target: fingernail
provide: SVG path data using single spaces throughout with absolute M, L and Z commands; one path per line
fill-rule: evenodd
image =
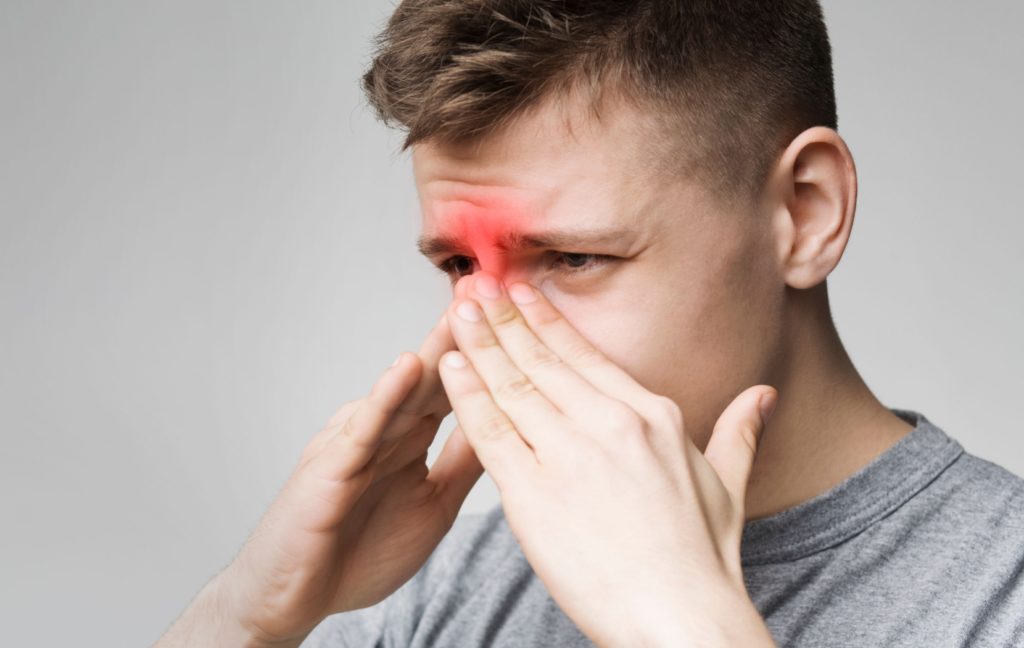
M 501 294 L 501 287 L 496 278 L 489 274 L 481 272 L 477 274 L 474 280 L 474 284 L 476 291 L 483 296 L 491 299 L 498 298 Z
M 474 302 L 469 301 L 461 303 L 456 309 L 457 314 L 463 319 L 472 322 L 478 322 L 481 318 L 481 312 Z
M 763 423 L 766 424 L 773 412 L 777 403 L 777 392 L 772 392 L 762 396 L 759 403 Z
M 516 283 L 509 287 L 509 294 L 513 302 L 517 304 L 527 304 L 536 301 L 537 297 L 536 293 L 533 288 L 526 284 L 520 283 Z
M 390 366 L 391 368 L 395 367 L 401 362 L 403 355 L 404 354 L 400 354 L 393 362 Z
M 455 368 L 461 368 L 466 367 L 467 363 L 463 355 L 457 351 L 447 354 L 444 358 L 445 365 Z

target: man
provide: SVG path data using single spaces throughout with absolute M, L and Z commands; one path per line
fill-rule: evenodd
M 363 84 L 380 117 L 407 129 L 423 216 L 421 251 L 452 278 L 455 298 L 417 354 L 403 354 L 362 400 L 345 405 L 306 449 L 299 465 L 237 558 L 202 591 L 161 644 L 357 646 L 743 646 L 1024 645 L 1023 480 L 971 454 L 918 411 L 886 407 L 870 392 L 845 352 L 830 317 L 826 280 L 850 240 L 858 185 L 852 155 L 838 134 L 828 37 L 818 4 L 811 0 L 624 1 L 407 0 L 396 7 Z M 455 517 L 466 494 L 485 469 L 494 477 L 503 502 L 486 513 Z M 436 463 L 426 467 L 426 452 L 442 418 L 454 410 L 459 423 Z

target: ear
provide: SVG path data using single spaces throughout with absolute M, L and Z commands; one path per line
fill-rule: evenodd
M 774 166 L 764 194 L 771 217 L 771 224 L 782 275 L 788 285 L 798 289 L 810 288 L 824 281 L 840 260 L 850 237 L 856 207 L 857 179 L 853 157 L 844 141 L 834 129 L 817 126 L 804 131 L 791 142 Z

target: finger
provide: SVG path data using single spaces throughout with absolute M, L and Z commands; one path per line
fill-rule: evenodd
M 447 513 L 452 522 L 457 516 L 465 499 L 482 474 L 484 469 L 460 426 L 456 426 L 446 441 L 440 454 L 431 467 L 427 480 L 438 486 L 438 502 Z
M 490 273 L 478 272 L 471 275 L 473 282 L 469 290 L 483 309 L 490 327 L 511 360 L 561 412 L 574 421 L 601 421 L 611 414 L 611 407 L 622 407 L 622 401 L 612 401 L 546 345 L 531 329 L 517 306 L 513 303 L 501 282 Z
M 436 436 L 442 417 L 431 416 L 423 419 L 418 425 L 401 437 L 389 442 L 382 442 L 373 460 L 376 465 L 373 480 L 375 482 L 402 468 L 428 450 Z
M 400 404 L 420 378 L 421 364 L 413 354 L 402 354 L 397 365 L 388 369 L 376 382 L 368 395 L 339 429 L 327 439 L 318 453 L 309 463 L 321 478 L 340 481 L 351 478 L 369 463 L 380 444 L 382 431 Z
M 715 470 L 738 510 L 743 511 L 748 481 L 764 427 L 764 422 L 759 405 L 763 396 L 777 401 L 776 389 L 759 385 L 747 389 L 734 399 L 726 408 L 715 424 L 711 437 L 704 451 L 704 457 Z
M 451 406 L 441 385 L 437 370 L 441 355 L 457 347 L 448 326 L 447 317 L 445 312 L 425 339 L 416 354 L 419 358 L 422 365 L 421 377 L 408 396 L 398 407 L 382 434 L 382 440 L 390 440 L 402 436 L 416 425 L 425 416 L 437 415 L 443 417 L 451 412 Z
M 536 452 L 559 451 L 569 428 L 566 418 L 523 372 L 511 360 L 485 318 L 477 302 L 471 299 L 455 299 L 449 307 L 449 320 L 453 336 L 460 350 L 472 367 L 472 371 L 481 379 L 496 407 L 506 414 L 520 434 Z M 551 434 L 552 429 L 558 430 L 560 434 Z M 449 390 L 449 399 L 453 397 Z
M 585 338 L 547 299 L 542 292 L 524 282 L 516 282 L 507 287 L 508 293 L 519 309 L 524 319 L 537 337 L 566 363 L 598 390 L 607 396 L 624 402 L 646 418 L 659 417 L 668 404 L 667 399 L 651 392 Z
M 329 438 L 335 434 L 356 409 L 360 406 L 362 399 L 360 399 L 343 404 L 331 417 L 324 428 L 319 431 L 305 446 L 298 462 L 299 466 L 303 465 L 317 455 Z
M 494 402 L 487 386 L 460 352 L 454 351 L 444 355 L 440 369 L 441 379 L 452 403 L 458 423 L 480 463 L 490 474 L 499 490 L 507 489 L 519 480 L 529 478 L 539 466 L 537 457 L 510 419 Z
M 361 405 L 365 399 L 358 399 L 344 404 L 331 416 L 324 427 L 307 444 L 303 450 L 298 463 L 300 467 L 317 455 L 330 438 L 334 436 Z M 395 367 L 402 362 L 402 353 L 396 361 Z M 407 364 L 402 366 L 407 369 Z M 392 367 L 384 371 L 390 371 Z
M 455 298 L 463 298 L 467 297 L 467 290 L 472 280 L 472 275 L 463 275 L 456 283 L 454 289 L 454 294 Z
M 420 357 L 424 367 L 421 383 L 416 386 L 409 398 L 408 409 L 413 411 L 414 415 L 420 412 L 438 415 L 444 417 L 453 410 L 441 385 L 437 369 L 441 356 L 446 352 L 457 348 L 449 327 L 446 310 L 441 316 L 435 326 L 425 339 L 417 353 Z M 454 288 L 456 296 L 463 295 L 471 275 L 466 275 L 457 282 Z M 399 414 L 404 414 L 406 406 L 399 407 Z M 385 430 L 385 438 L 392 436 Z

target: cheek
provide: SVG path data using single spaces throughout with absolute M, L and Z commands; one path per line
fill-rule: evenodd
M 545 295 L 582 336 L 611 360 L 644 385 L 655 375 L 657 367 L 650 360 L 658 356 L 666 341 L 650 334 L 658 328 L 650 316 L 651 311 L 645 308 L 640 300 L 618 293 L 604 293 L 598 297 L 581 298 L 549 290 Z
M 695 379 L 706 383 L 705 365 L 708 359 L 700 354 L 714 354 L 714 348 L 702 347 L 701 314 L 706 312 L 700 303 L 694 303 L 684 298 L 692 288 L 684 278 L 669 279 L 661 269 L 656 275 L 644 272 L 623 276 L 617 286 L 607 287 L 598 294 L 583 296 L 548 290 L 544 293 L 580 334 L 649 391 L 676 398 L 693 389 L 689 382 Z

